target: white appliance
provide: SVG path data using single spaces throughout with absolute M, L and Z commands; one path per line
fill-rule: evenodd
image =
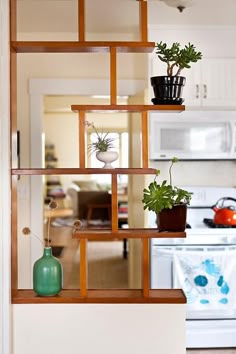
M 149 154 L 150 160 L 168 160 L 175 156 L 182 160 L 205 160 L 236 159 L 236 112 L 226 111 L 222 112 L 218 111 L 185 111 L 180 114 L 176 113 L 167 114 L 151 112 L 149 115 L 149 121 L 150 141 L 149 145 L 150 149 Z
M 187 235 L 186 239 L 152 239 L 150 248 L 151 270 L 151 288 L 182 288 L 187 296 L 186 317 L 186 348 L 236 347 L 236 228 L 209 227 L 202 221 L 211 222 L 215 213 L 211 208 L 220 197 L 231 197 L 236 198 L 236 189 L 232 188 L 198 187 L 183 186 L 183 188 L 193 192 L 193 197 L 188 212 L 188 224 L 192 227 L 186 230 Z M 150 212 L 149 227 L 156 227 L 155 214 Z

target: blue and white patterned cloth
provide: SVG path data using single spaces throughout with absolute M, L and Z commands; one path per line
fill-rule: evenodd
M 187 305 L 189 310 L 220 309 L 231 310 L 236 307 L 236 246 L 229 246 L 221 251 L 213 250 L 214 251 L 207 250 L 201 251 L 194 250 L 180 251 L 176 251 L 173 256 L 174 278 L 174 288 L 182 288 L 187 298 Z

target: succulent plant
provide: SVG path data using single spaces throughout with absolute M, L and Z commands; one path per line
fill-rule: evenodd
M 155 48 L 156 46 L 156 53 L 159 59 L 167 64 L 167 76 L 179 76 L 181 72 L 184 68 L 191 68 L 190 63 L 195 63 L 202 58 L 202 53 L 197 51 L 194 45 L 190 43 L 181 48 L 180 43 L 175 42 L 169 47 L 163 41 L 156 43 Z M 176 69 L 176 73 L 174 75 L 174 69 Z

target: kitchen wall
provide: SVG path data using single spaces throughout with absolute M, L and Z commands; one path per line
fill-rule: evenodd
M 197 186 L 215 186 L 232 187 L 236 187 L 236 161 L 180 161 L 172 168 L 173 183 L 180 186 L 182 185 Z M 170 163 L 166 161 L 154 162 L 156 161 L 150 161 L 150 167 L 161 169 L 160 180 L 165 179 L 169 180 L 169 175 L 168 170 Z

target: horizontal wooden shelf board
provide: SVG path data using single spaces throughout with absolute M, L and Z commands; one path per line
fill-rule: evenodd
M 72 290 L 62 290 L 59 295 L 51 297 L 41 297 L 36 295 L 33 290 L 14 290 L 12 296 L 12 304 L 29 304 L 69 303 L 113 303 L 120 304 L 125 303 L 134 304 L 138 303 L 149 304 L 186 304 L 186 297 L 184 293 L 181 289 L 153 289 L 149 291 L 149 296 L 145 298 L 142 294 L 142 290 L 120 289 L 116 289 L 88 290 L 88 293 L 86 297 L 81 297 L 79 289 L 74 289 Z
M 155 46 L 155 42 L 142 42 L 134 41 L 136 42 L 122 41 L 11 41 L 11 49 L 16 51 L 18 53 L 82 53 L 105 52 L 109 52 L 111 48 L 116 48 L 117 52 L 124 53 L 151 53 Z
M 141 174 L 139 175 L 148 174 L 156 174 L 156 169 L 152 168 L 116 168 L 112 169 L 96 168 L 55 168 L 51 169 L 39 168 L 23 168 L 19 169 L 12 169 L 12 175 L 69 175 L 98 174 L 109 174 L 114 175 L 125 174 L 129 175 L 130 174 Z
M 139 112 L 148 111 L 167 112 L 167 113 L 174 112 L 179 113 L 185 110 L 185 106 L 183 105 L 129 105 L 114 105 L 116 104 L 110 105 L 77 105 L 73 104 L 75 105 L 71 105 L 71 110 L 75 112 L 83 111 L 90 112 L 108 112 L 106 113 L 115 112 Z
M 106 241 L 112 240 L 133 239 L 159 238 L 185 238 L 187 233 L 183 232 L 159 232 L 157 228 L 143 229 L 138 229 L 132 228 L 124 229 L 120 229 L 117 231 L 112 231 L 112 229 L 92 229 L 86 228 L 88 229 L 82 229 L 77 231 L 73 233 L 73 238 L 80 239 L 85 239 L 97 241 L 103 240 Z

